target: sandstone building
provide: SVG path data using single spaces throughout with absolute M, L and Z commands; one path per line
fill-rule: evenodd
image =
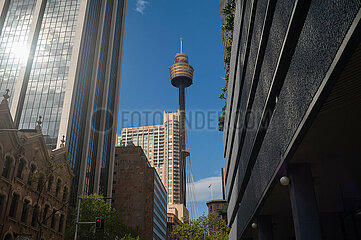
M 118 211 L 121 221 L 138 232 L 141 239 L 166 240 L 167 218 L 167 204 L 166 199 L 167 193 L 157 172 L 149 163 L 141 147 L 131 146 L 124 146 L 122 147 L 116 147 L 115 154 L 115 161 L 113 181 L 113 201 L 112 206 Z
M 67 213 L 67 205 L 69 198 L 69 193 L 71 182 L 73 175 L 69 166 L 63 143 L 60 148 L 51 151 L 47 149 L 40 127 L 41 121 L 38 121 L 37 129 L 29 130 L 17 130 L 11 117 L 7 101 L 7 93 L 4 99 L 0 105 L 0 239 L 12 240 L 22 236 L 30 237 L 30 239 L 39 239 L 40 234 L 42 239 L 63 239 Z

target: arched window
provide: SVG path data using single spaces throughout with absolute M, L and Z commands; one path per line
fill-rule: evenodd
M 61 185 L 61 179 L 58 179 L 57 182 L 55 195 L 57 198 L 60 191 Z
M 4 210 L 5 196 L 4 195 L 0 195 L 0 215 L 1 217 Z
M 63 192 L 63 196 L 62 201 L 63 203 L 66 202 L 68 194 L 68 188 L 69 187 L 65 186 Z
M 25 223 L 26 223 L 28 212 L 29 207 L 30 203 L 31 202 L 27 199 L 25 199 L 23 203 L 23 205 L 21 217 L 21 221 Z
M 16 193 L 14 193 L 13 196 L 10 207 L 9 214 L 10 217 L 16 217 L 17 207 L 18 207 L 19 195 Z
M 53 208 L 51 219 L 51 228 L 54 229 L 55 229 L 56 214 L 56 210 L 54 209 Z
M 60 217 L 58 231 L 61 232 L 63 231 L 64 218 L 64 214 L 61 214 Z
M 54 180 L 54 176 L 52 175 L 50 175 L 48 180 L 48 184 L 47 191 L 50 192 L 51 192 L 52 185 Z
M 50 206 L 46 204 L 43 212 L 42 223 L 46 225 L 47 216 Z
M 39 207 L 40 206 L 36 205 L 33 210 L 32 218 L 31 222 L 31 226 L 36 227 L 37 225 L 38 218 L 39 214 Z
M 9 178 L 10 172 L 11 162 L 11 158 L 8 156 L 7 156 L 4 163 L 2 174 L 3 177 L 8 178 Z
M 39 174 L 37 189 L 37 191 L 41 192 L 43 190 L 44 186 L 44 176 L 43 174 Z
M 17 178 L 22 179 L 22 176 L 25 165 L 25 161 L 24 159 L 20 159 L 20 161 L 17 172 Z
M 13 240 L 13 238 L 11 234 L 9 233 L 5 236 L 4 240 Z
M 28 185 L 32 185 L 32 183 L 36 169 L 36 166 L 33 164 L 31 164 L 29 175 L 28 181 L 27 183 Z

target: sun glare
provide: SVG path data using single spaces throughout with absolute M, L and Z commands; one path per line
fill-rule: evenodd
M 26 62 L 28 57 L 29 52 L 29 48 L 23 43 L 14 43 L 11 49 L 11 53 L 17 58 L 21 60 L 21 62 Z

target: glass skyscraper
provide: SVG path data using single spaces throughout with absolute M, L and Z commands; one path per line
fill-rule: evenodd
M 111 194 L 112 172 L 112 164 L 114 152 L 115 138 L 117 111 L 118 105 L 123 44 L 127 0 L 1 0 L 0 5 L 0 93 L 5 93 L 6 89 L 10 90 L 10 105 L 11 113 L 18 128 L 34 128 L 38 119 L 42 117 L 42 132 L 45 136 L 47 148 L 52 149 L 59 147 L 61 140 L 65 136 L 67 152 L 75 175 L 73 186 L 73 195 L 96 193 L 107 195 Z

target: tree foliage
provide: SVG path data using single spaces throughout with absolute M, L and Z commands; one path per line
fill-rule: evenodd
M 127 240 L 138 239 L 136 232 L 124 225 L 119 219 L 117 211 L 113 208 L 103 199 L 94 199 L 102 196 L 94 194 L 87 197 L 81 200 L 80 217 L 80 222 L 95 222 L 96 217 L 104 218 L 104 230 L 95 230 L 95 224 L 80 224 L 78 230 L 78 239 L 96 240 L 101 239 L 112 239 Z M 76 217 L 77 209 L 72 208 L 69 212 L 65 235 L 65 240 L 69 240 L 74 239 Z
M 214 213 L 210 213 L 207 217 L 203 215 L 197 219 L 193 220 L 185 219 L 183 223 L 174 224 L 172 234 L 172 239 L 177 240 L 186 240 L 190 239 L 195 240 L 228 240 L 229 228 L 223 218 Z
M 139 235 L 138 237 L 134 237 L 130 234 L 125 235 L 123 238 L 119 239 L 121 240 L 140 240 Z M 117 240 L 117 238 L 115 239 Z
M 236 4 L 235 0 L 230 0 L 223 9 L 222 12 L 225 18 L 225 20 L 222 26 L 222 29 L 224 33 L 223 37 L 224 47 L 224 53 L 225 73 L 225 78 L 226 86 L 223 88 L 221 93 L 219 97 L 220 99 L 225 100 L 226 100 L 227 94 L 227 86 L 229 78 L 230 63 L 231 57 L 231 53 L 233 38 L 234 19 L 235 15 Z M 226 105 L 226 101 L 225 101 L 225 105 L 222 109 L 222 113 L 218 120 L 219 131 L 223 131 L 224 125 Z

